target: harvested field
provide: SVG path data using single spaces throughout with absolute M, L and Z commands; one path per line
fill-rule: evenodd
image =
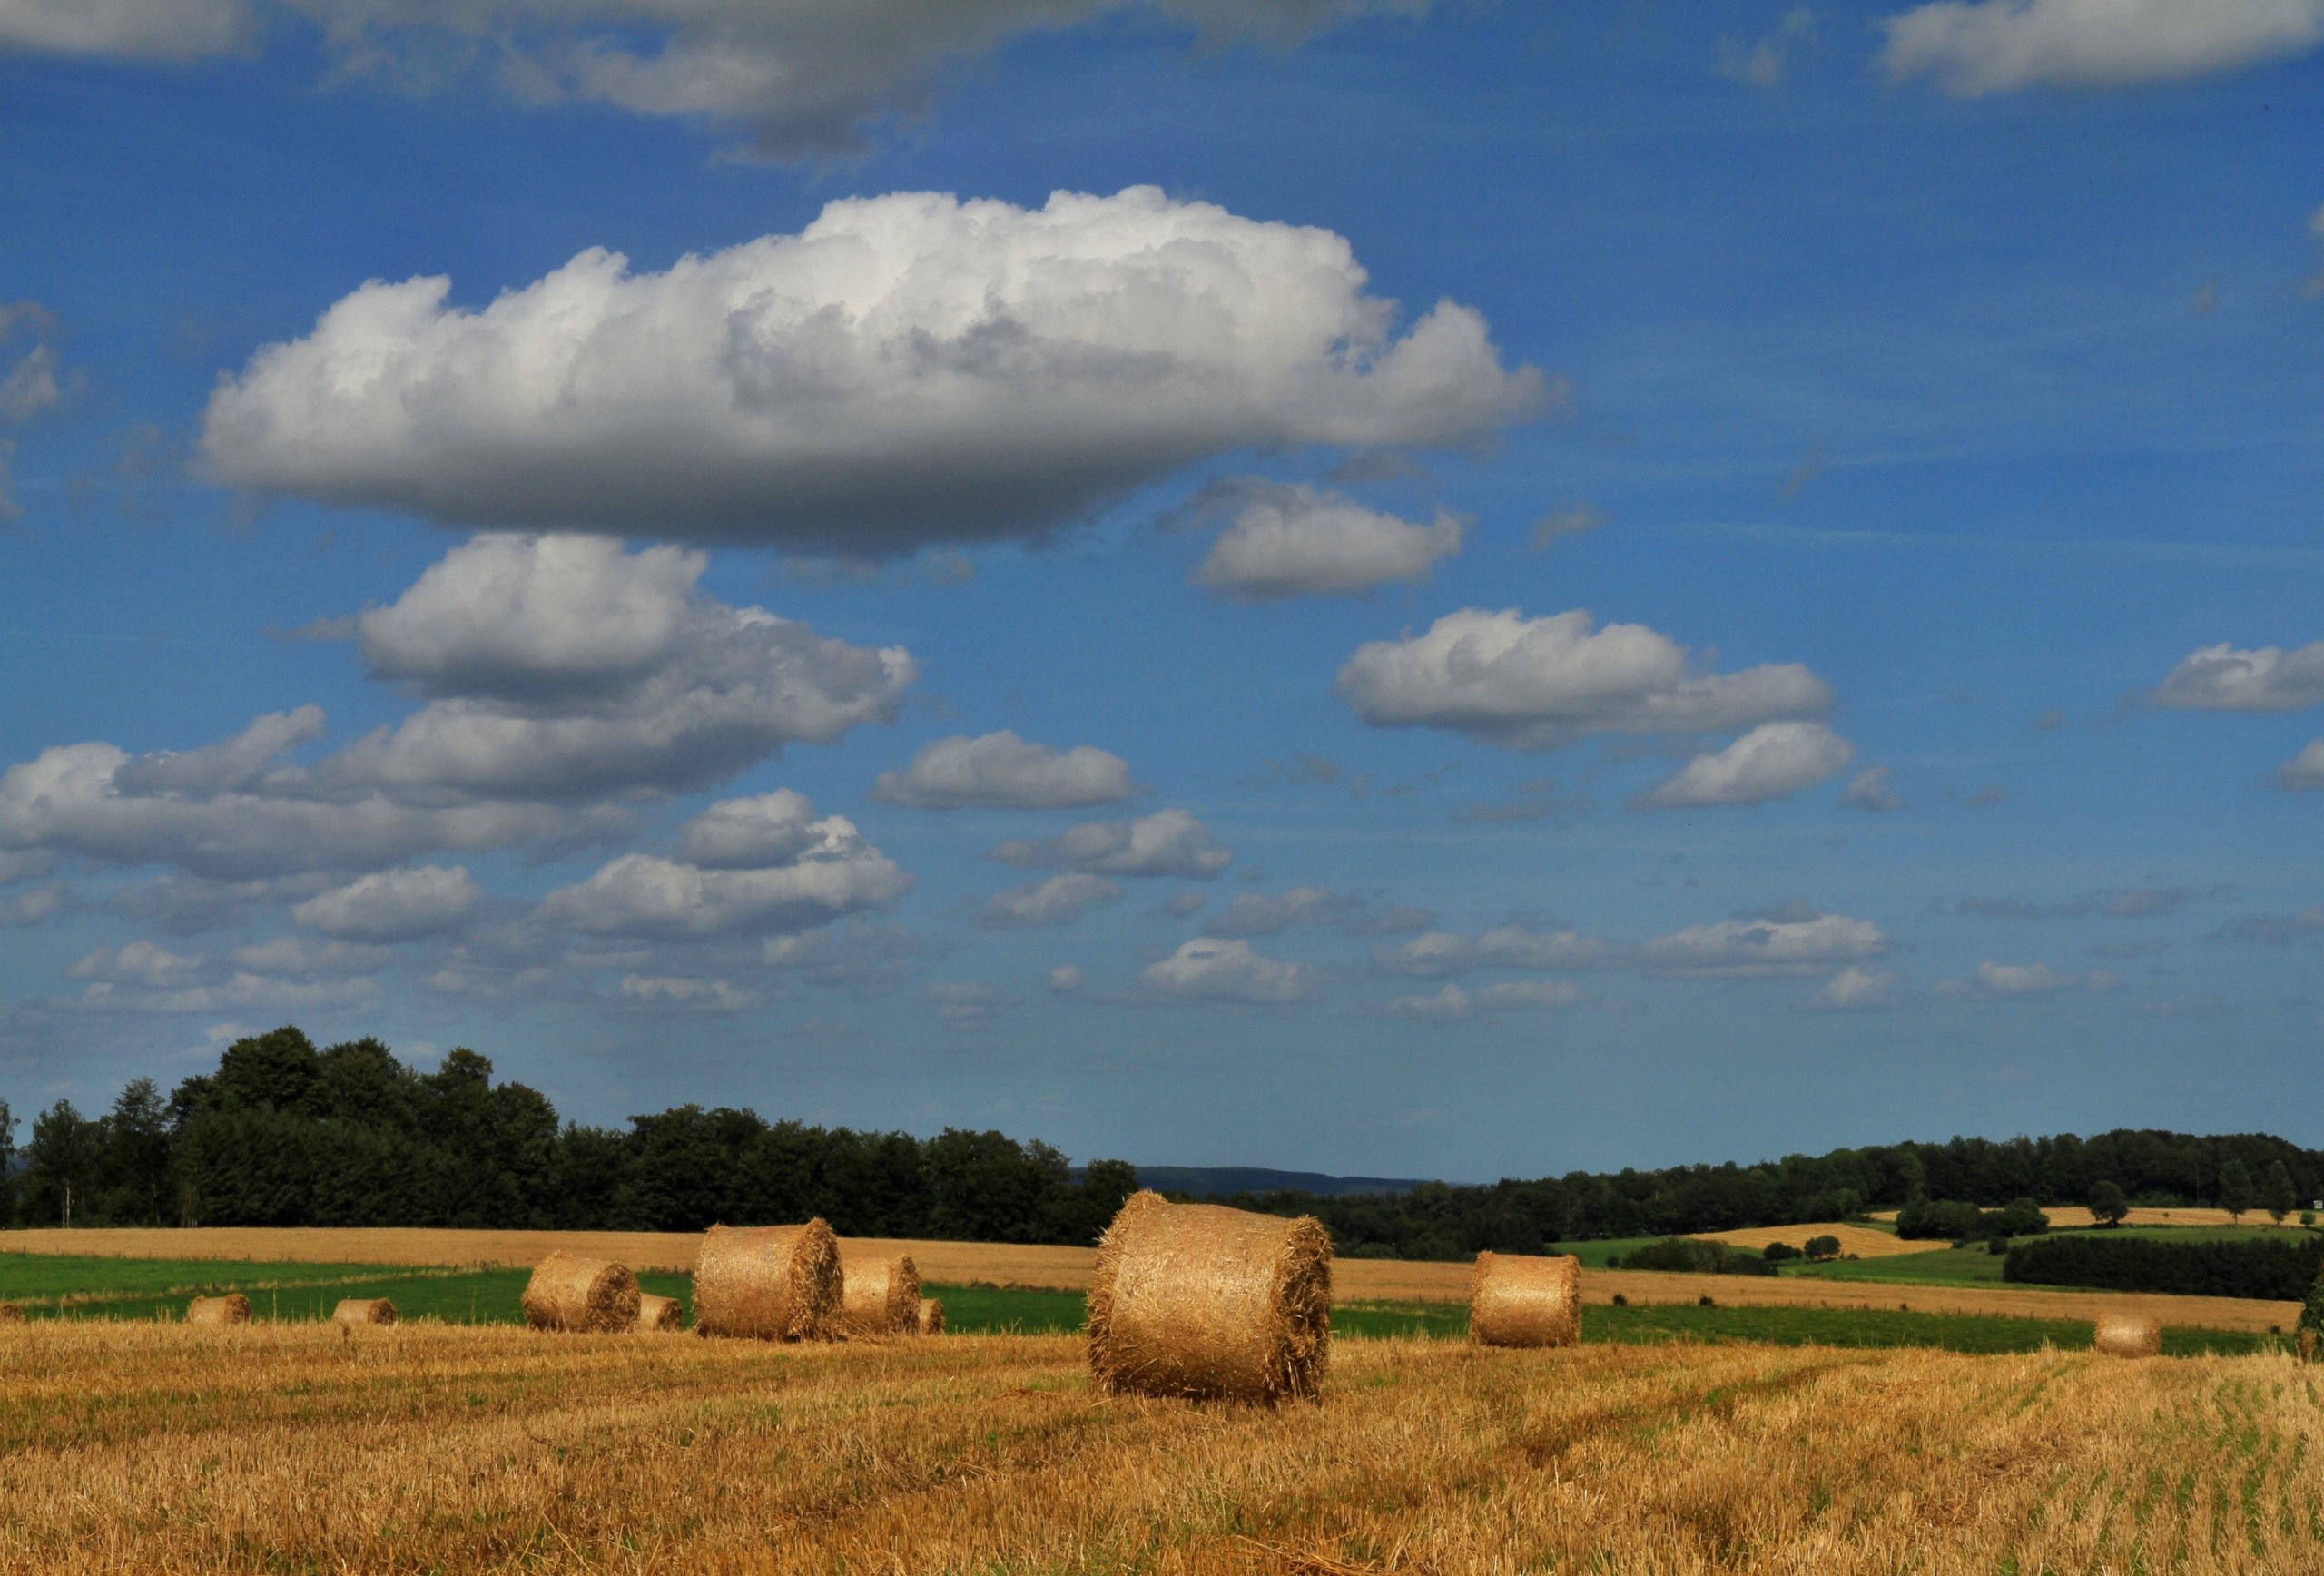
M 1341 1341 L 1322 1405 L 1280 1411 L 1091 1395 L 1078 1339 L 956 1336 L 939 1342 L 794 1346 L 405 1325 L 392 1341 L 348 1343 L 327 1327 L 252 1326 L 229 1345 L 176 1326 L 34 1325 L 0 1344 L 0 1569 L 179 1573 L 214 1570 L 517 1571 L 1166 1571 L 1184 1573 L 1581 1570 L 1678 1571 L 2314 1571 L 2324 1528 L 2324 1377 L 2281 1356 L 2120 1362 L 2056 1352 L 2006 1357 L 1689 1345 L 1496 1352 L 1439 1342 Z
M 1769 1243 L 1780 1241 L 1799 1248 L 1811 1237 L 1828 1235 L 1838 1240 L 1842 1255 L 1853 1254 L 1862 1258 L 1904 1256 L 1948 1249 L 1950 1243 L 1943 1240 L 1903 1239 L 1890 1233 L 1842 1223 L 1819 1223 L 1804 1225 L 1690 1234 L 1699 1239 L 1723 1242 L 1738 1247 L 1762 1252 Z
M 2239 1221 L 2222 1207 L 2185 1207 L 2170 1208 L 2132 1207 L 2123 1224 L 2133 1226 L 2276 1227 L 2276 1223 L 2262 1210 L 2247 1210 Z M 2096 1219 L 2085 1207 L 2042 1207 L 2053 1228 L 2077 1228 L 2096 1226 Z M 1872 1211 L 1870 1218 L 1894 1222 L 1897 1210 Z M 2281 1229 L 2299 1230 L 2296 1220 L 2288 1222 Z
M 402 1263 L 438 1266 L 508 1264 L 529 1267 L 556 1249 L 604 1257 L 625 1250 L 632 1268 L 690 1273 L 703 1238 L 694 1234 L 422 1231 L 399 1229 L 204 1228 L 126 1229 L 10 1232 L 12 1248 L 101 1257 L 157 1252 L 175 1262 L 213 1257 L 250 1264 L 284 1264 L 286 1279 L 299 1273 L 290 1263 L 301 1252 L 335 1254 L 342 1264 Z M 1706 1295 L 1727 1305 L 1910 1308 L 1926 1312 L 2089 1320 L 2096 1315 L 2088 1292 L 1989 1284 L 1900 1285 L 1799 1277 L 1754 1277 L 1584 1269 L 1581 1286 L 1585 1304 L 1604 1305 L 1618 1294 L 1635 1304 L 1694 1302 Z M 868 1238 L 849 1240 L 850 1249 L 910 1254 L 929 1285 L 1087 1290 L 1096 1256 L 1094 1249 Z M 1468 1302 L 1472 1264 L 1339 1258 L 1333 1260 L 1334 1303 Z M 2261 1332 L 2294 1326 L 2298 1304 L 2219 1298 L 2109 1295 L 2107 1302 L 2152 1315 L 2167 1326 Z M 424 1316 L 425 1286 L 349 1282 L 340 1295 L 389 1295 L 409 1316 Z M 650 1289 L 674 1295 L 681 1286 L 658 1283 Z

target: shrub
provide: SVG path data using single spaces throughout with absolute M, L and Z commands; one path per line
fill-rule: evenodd
M 2160 1294 L 2296 1300 L 2308 1296 L 2324 1265 L 2324 1238 L 2280 1241 L 2177 1243 L 2149 1238 L 2076 1236 L 2046 1237 L 2015 1246 L 2007 1255 L 2002 1275 L 2005 1281 Z
M 1934 1201 L 1924 1198 L 1907 1203 L 1899 1213 L 1896 1221 L 1898 1236 L 1908 1239 L 1943 1239 L 1957 1241 L 1983 1235 L 1983 1214 L 1974 1205 L 1958 1201 Z
M 1689 1273 L 1773 1276 L 1777 1270 L 1762 1255 L 1747 1252 L 1722 1243 L 1672 1236 L 1631 1251 L 1624 1260 L 1625 1267 L 1634 1270 L 1653 1270 Z
M 1763 1259 L 1770 1263 L 1779 1263 L 1802 1256 L 1801 1250 L 1787 1243 L 1775 1241 L 1768 1244 L 1762 1253 Z
M 2048 1218 L 2031 1197 L 2020 1197 L 2000 1210 L 1990 1212 L 1984 1216 L 1984 1222 L 1995 1236 L 2021 1236 L 2039 1235 L 2047 1231 L 2050 1224 Z
M 1837 1256 L 1840 1251 L 1841 1244 L 1836 1236 L 1827 1234 L 1808 1238 L 1804 1246 L 1804 1254 L 1809 1259 L 1815 1261 L 1829 1260 Z

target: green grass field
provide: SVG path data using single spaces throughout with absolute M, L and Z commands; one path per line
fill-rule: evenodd
M 1831 1280 L 1909 1285 L 1958 1285 L 2001 1282 L 2004 1258 L 1979 1247 L 1962 1249 L 1940 1248 L 1930 1252 L 1866 1259 L 1827 1261 L 1815 1264 L 1787 1263 L 1781 1267 L 1784 1276 Z

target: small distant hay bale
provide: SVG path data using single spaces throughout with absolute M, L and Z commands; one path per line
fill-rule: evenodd
M 678 1331 L 684 1328 L 684 1306 L 678 1298 L 641 1292 L 635 1328 L 641 1331 Z
M 555 1250 L 537 1266 L 520 1299 L 528 1323 L 534 1329 L 582 1333 L 606 1333 L 630 1330 L 636 1322 L 640 1294 L 634 1274 L 623 1265 Z
M 198 1325 L 226 1325 L 249 1324 L 252 1318 L 252 1307 L 247 1296 L 240 1293 L 231 1293 L 220 1296 L 195 1296 L 188 1305 L 184 1318 L 185 1324 Z
M 2161 1327 L 2158 1320 L 2143 1315 L 2114 1312 L 2102 1314 L 2095 1322 L 2094 1350 L 2112 1356 L 2130 1358 L 2159 1355 L 2161 1349 Z
M 26 1315 L 21 1305 L 13 1302 L 0 1302 L 0 1324 L 18 1324 L 26 1322 Z
M 1497 1254 L 1490 1251 L 1478 1254 L 1472 1275 L 1469 1336 L 1479 1345 L 1509 1347 L 1559 1347 L 1576 1345 L 1581 1337 L 1580 1258 L 1571 1256 L 1543 1256 Z
M 1102 1238 L 1088 1299 L 1090 1364 L 1094 1386 L 1101 1393 L 1237 1400 L 1271 1404 L 1317 1397 L 1328 1360 L 1332 1242 L 1328 1231 L 1313 1216 L 1290 1219 L 1215 1206 L 1171 1204 L 1152 1191 L 1139 1191 L 1127 1202 Z
M 921 1281 L 913 1260 L 908 1256 L 853 1252 L 842 1247 L 840 1256 L 842 1282 L 841 1324 L 850 1335 L 916 1334 Z
M 332 1315 L 333 1323 L 343 1325 L 394 1325 L 398 1321 L 398 1312 L 391 1300 L 385 1298 L 348 1298 L 338 1301 Z
M 824 1220 L 816 1217 L 803 1225 L 759 1227 L 711 1226 L 704 1237 L 694 1273 L 694 1326 L 700 1335 L 783 1341 L 826 1339 L 837 1333 L 842 1288 L 838 1241 Z
M 940 1300 L 920 1298 L 915 1312 L 914 1328 L 917 1334 L 923 1335 L 942 1335 L 946 1329 L 946 1316 L 944 1305 Z

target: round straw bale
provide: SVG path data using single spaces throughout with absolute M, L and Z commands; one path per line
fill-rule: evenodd
M 529 1325 L 537 1329 L 577 1332 L 617 1332 L 630 1330 L 636 1321 L 640 1295 L 634 1273 L 621 1265 L 556 1250 L 548 1255 L 535 1269 L 520 1300 Z
M 13 1302 L 0 1302 L 0 1324 L 26 1323 L 26 1315 L 21 1305 Z
M 946 1317 L 944 1305 L 940 1300 L 922 1298 L 917 1304 L 914 1327 L 917 1333 L 923 1335 L 942 1335 L 946 1328 Z
M 1578 1344 L 1581 1335 L 1580 1260 L 1572 1256 L 1540 1256 L 1497 1254 L 1488 1251 L 1478 1254 L 1472 1276 L 1470 1317 L 1470 1339 L 1481 1345 L 1516 1347 L 1557 1347 Z
M 787 1341 L 830 1338 L 836 1331 L 842 1289 L 837 1240 L 825 1221 L 816 1217 L 803 1225 L 761 1227 L 710 1226 L 699 1249 L 694 1276 L 695 1328 L 700 1335 Z
M 348 1298 L 337 1302 L 332 1317 L 334 1323 L 346 1325 L 392 1325 L 398 1322 L 398 1313 L 391 1300 L 385 1298 Z
M 678 1298 L 641 1292 L 635 1328 L 641 1331 L 678 1331 L 684 1328 L 684 1306 Z
M 1147 1190 L 1128 1199 L 1102 1238 L 1088 1295 L 1089 1354 L 1094 1386 L 1101 1393 L 1235 1399 L 1273 1404 L 1317 1396 L 1328 1356 L 1331 1237 L 1314 1217 L 1289 1219 L 1214 1206 L 1173 1204 Z
M 852 1251 L 842 1246 L 840 1258 L 843 1285 L 840 1320 L 847 1332 L 853 1335 L 916 1334 L 921 1283 L 916 1266 L 911 1256 Z
M 2142 1357 L 2158 1355 L 2161 1349 L 2161 1325 L 2152 1316 L 2122 1312 L 2102 1313 L 2096 1321 L 2093 1345 L 2096 1352 L 2118 1357 Z
M 249 1324 L 252 1317 L 251 1305 L 247 1296 L 240 1293 L 231 1293 L 221 1296 L 196 1296 L 189 1303 L 183 1321 L 189 1325 L 219 1325 Z

